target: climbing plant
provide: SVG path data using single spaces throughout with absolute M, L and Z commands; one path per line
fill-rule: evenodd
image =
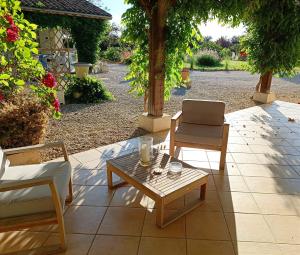
M 99 49 L 99 45 L 101 38 L 107 29 L 107 21 L 98 19 L 85 18 L 79 17 L 56 15 L 41 13 L 25 12 L 25 16 L 27 19 L 43 28 L 55 28 L 60 27 L 65 28 L 70 30 L 72 37 L 76 43 L 76 47 L 78 54 L 78 58 L 80 62 L 86 62 L 94 64 L 97 60 L 98 53 Z
M 181 83 L 181 77 L 180 73 L 183 66 L 183 57 L 187 54 L 192 54 L 191 48 L 196 48 L 201 38 L 197 25 L 210 19 L 216 17 L 222 20 L 235 24 L 243 18 L 240 14 L 245 5 L 246 1 L 240 0 L 217 1 L 209 0 L 167 0 L 163 1 L 155 0 L 125 0 L 126 3 L 131 5 L 124 15 L 122 19 L 125 26 L 124 37 L 125 40 L 136 45 L 130 67 L 130 71 L 127 78 L 130 79 L 131 92 L 137 95 L 145 95 L 148 99 L 148 114 L 155 116 L 162 116 L 164 100 L 170 97 L 172 88 Z
M 255 4 L 249 5 L 248 12 L 245 12 L 245 17 L 244 19 L 247 26 L 247 34 L 243 42 L 248 54 L 248 59 L 253 72 L 261 73 L 261 77 L 256 90 L 263 92 L 267 92 L 270 90 L 272 73 L 278 73 L 282 75 L 288 75 L 293 73 L 293 70 L 300 58 L 300 2 L 295 0 L 280 0 L 282 1 L 272 0 L 267 1 L 259 0 Z

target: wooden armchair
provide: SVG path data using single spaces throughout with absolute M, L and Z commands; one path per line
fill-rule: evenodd
M 183 101 L 182 110 L 175 115 L 171 120 L 170 139 L 170 155 L 174 157 L 175 150 L 175 146 L 180 147 L 187 147 L 221 151 L 219 170 L 224 170 L 225 165 L 229 128 L 229 124 L 225 123 L 224 112 L 225 114 L 225 103 L 218 101 L 214 101 L 194 100 L 188 99 Z
M 0 150 L 0 232 L 13 231 L 40 225 L 58 224 L 60 236 L 60 248 L 65 251 L 66 248 L 65 229 L 64 225 L 63 214 L 65 201 L 72 202 L 72 171 L 65 146 L 63 142 L 50 143 L 50 144 L 30 146 L 4 150 Z M 39 164 L 16 166 L 8 166 L 6 158 L 9 155 L 36 150 L 46 149 L 51 147 L 59 147 L 63 150 L 64 161 L 51 162 Z

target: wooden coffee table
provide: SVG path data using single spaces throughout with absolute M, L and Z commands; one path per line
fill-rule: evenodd
M 138 152 L 133 152 L 133 153 L 115 158 L 107 161 L 107 171 L 108 185 L 111 189 L 127 182 L 155 201 L 157 210 L 156 219 L 157 225 L 163 228 L 200 205 L 204 202 L 205 198 L 207 182 L 208 182 L 208 174 L 200 169 L 189 165 L 166 154 L 155 154 L 153 161 L 150 166 L 146 167 L 140 165 Z M 187 205 L 182 209 L 177 211 L 176 213 L 165 219 L 165 206 L 171 202 L 181 197 L 199 187 L 200 187 L 199 199 Z M 183 168 L 182 173 L 178 175 L 173 175 L 168 172 L 170 161 L 182 162 Z M 112 179 L 112 173 L 116 174 L 125 181 L 114 183 Z M 161 173 L 157 175 L 156 171 L 161 171 Z

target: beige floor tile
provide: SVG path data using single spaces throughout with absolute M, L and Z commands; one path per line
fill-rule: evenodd
M 230 238 L 225 219 L 223 214 L 219 212 L 202 212 L 195 209 L 195 210 L 186 215 L 186 230 L 187 238 L 197 239 L 220 240 L 230 240 Z
M 239 164 L 240 163 L 257 163 L 258 161 L 256 156 L 254 155 L 256 154 L 244 153 L 232 153 L 232 156 L 234 160 L 234 162 Z
M 282 255 L 299 255 L 300 253 L 300 245 L 294 245 L 282 244 L 277 245 L 279 246 L 282 253 Z
M 11 253 L 19 251 L 24 251 L 41 247 L 43 244 L 47 239 L 49 235 L 49 233 L 44 232 L 40 232 L 18 231 L 10 231 L 12 232 L 8 232 L 0 233 L 0 254 Z
M 225 168 L 222 172 L 222 170 L 219 170 L 219 162 L 210 162 L 211 169 L 213 174 L 216 175 L 241 175 L 241 174 L 237 166 L 237 164 L 233 163 L 226 163 Z
M 100 158 L 102 159 L 97 159 L 84 163 L 81 164 L 80 167 L 74 168 L 77 170 L 105 170 L 106 168 L 106 158 L 102 157 Z
M 142 207 L 146 208 L 148 206 L 149 198 L 141 192 L 133 187 L 123 187 L 116 189 L 116 190 L 110 204 L 110 206 L 119 206 L 138 207 Z
M 255 154 L 256 157 L 259 163 L 259 164 L 268 165 L 272 164 L 273 165 L 288 165 L 288 163 L 286 159 L 286 155 L 278 155 L 260 154 Z
M 207 191 L 206 194 L 205 202 L 199 207 L 196 209 L 199 211 L 221 211 L 221 205 L 219 200 L 218 195 L 216 191 Z M 193 202 L 197 199 L 199 199 L 200 193 L 200 189 L 196 189 L 185 196 L 185 203 L 188 204 Z
M 157 237 L 181 238 L 185 238 L 185 218 L 184 216 L 179 219 L 171 224 L 164 228 L 161 228 L 156 225 L 156 210 L 152 210 L 151 212 L 147 211 L 143 228 L 142 235 L 142 236 Z M 176 210 L 167 210 L 169 211 L 165 211 L 166 215 L 165 214 L 166 218 L 171 214 L 176 212 Z
M 206 173 L 211 173 L 210 166 L 209 162 L 207 161 L 200 161 L 188 160 L 190 161 L 185 160 L 184 162 L 192 166 L 199 168 L 203 171 L 208 172 Z
M 278 245 L 273 243 L 267 243 L 247 242 L 234 242 L 235 250 L 237 255 L 282 255 L 281 250 L 280 250 Z
M 261 242 L 273 242 L 274 239 L 270 230 L 262 215 L 256 214 L 252 214 L 230 213 L 225 213 L 226 221 L 228 225 L 230 232 L 232 240 L 242 241 Z
M 90 185 L 103 186 L 107 185 L 107 173 L 106 169 L 101 169 L 103 170 L 92 171 L 91 175 L 88 176 L 86 183 L 86 185 Z M 121 180 L 119 176 L 118 176 L 113 173 L 112 175 L 113 177 L 113 182 L 117 182 Z
M 73 206 L 68 209 L 64 217 L 66 229 L 67 233 L 76 233 L 95 234 L 105 213 L 106 209 L 106 207 L 99 207 L 77 206 Z
M 214 175 L 214 179 L 216 187 L 218 191 L 233 191 L 248 192 L 249 190 L 246 184 L 243 179 L 243 177 L 239 176 Z
M 67 250 L 64 252 L 58 254 L 65 255 L 82 255 L 87 254 L 88 251 L 92 243 L 94 236 L 95 235 L 77 234 L 67 234 L 66 238 L 67 240 Z M 51 234 L 50 236 L 44 245 L 44 246 L 55 245 L 60 243 L 58 234 Z
M 97 235 L 90 250 L 89 255 L 136 255 L 137 253 L 139 242 L 139 237 L 121 236 L 113 236 Z
M 297 211 L 293 202 L 293 196 L 289 195 L 269 194 L 252 193 L 253 197 L 257 204 L 263 214 L 269 214 L 290 215 L 297 215 Z M 297 203 L 296 199 L 295 201 L 294 199 L 295 203 Z
M 228 151 L 232 153 L 250 153 L 252 152 L 249 146 L 248 145 L 238 144 L 229 144 L 228 147 Z
M 113 191 L 109 190 L 107 186 L 85 186 L 84 188 L 72 203 L 74 205 L 98 206 L 108 206 L 113 196 Z
M 107 212 L 102 222 L 98 232 L 100 234 L 124 235 L 141 236 L 142 228 L 144 221 L 146 210 L 138 208 L 114 207 L 110 207 Z
M 260 213 L 260 211 L 255 202 L 251 194 L 252 193 L 232 192 L 219 192 L 220 199 L 223 209 L 224 212 L 230 212 L 251 213 Z
M 271 215 L 266 215 L 264 216 L 268 224 L 269 225 L 274 236 L 276 241 L 279 243 L 296 244 L 300 244 L 300 217 L 298 216 L 291 216 Z
M 234 252 L 233 246 L 231 241 L 218 241 L 198 240 L 189 240 L 188 238 L 187 243 L 187 254 L 190 255 L 201 255 L 199 254 L 207 255 L 235 255 Z
M 288 164 L 293 166 L 294 165 L 299 166 L 300 164 L 300 157 L 297 155 L 286 155 L 285 158 L 288 163 Z
M 293 187 L 289 185 L 289 183 L 288 179 L 275 178 L 257 177 L 244 177 L 244 179 L 251 192 L 260 193 L 281 193 L 288 194 L 293 193 Z
M 207 156 L 206 151 L 200 150 L 195 150 L 197 149 L 191 150 L 185 150 L 185 147 L 183 150 L 183 160 L 186 161 L 191 160 L 198 161 L 202 161 L 206 162 L 208 161 L 208 157 Z
M 140 244 L 138 255 L 154 255 L 152 254 L 159 255 L 186 255 L 186 240 L 182 239 L 161 238 L 143 237 L 142 236 Z
M 221 153 L 218 151 L 207 151 L 207 156 L 209 161 L 214 162 L 219 162 Z
M 75 159 L 81 163 L 84 163 L 96 160 L 99 160 L 100 163 L 100 159 L 103 159 L 103 157 L 102 153 L 95 149 L 93 149 L 86 151 L 77 153 L 72 155 Z
M 72 180 L 74 185 L 86 185 L 86 183 L 88 179 L 93 173 L 93 171 L 91 170 L 88 170 L 84 171 L 74 171 L 73 174 L 73 178 Z
M 272 165 L 268 165 L 248 164 L 238 164 L 238 167 L 240 171 L 243 176 L 247 176 L 268 177 L 274 177 L 289 178 L 293 178 L 298 177 L 296 172 L 289 166 Z

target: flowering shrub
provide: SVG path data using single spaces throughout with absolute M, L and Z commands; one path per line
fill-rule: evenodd
M 0 5 L 0 50 L 1 54 L 0 59 L 0 107 L 4 107 L 4 104 L 10 102 L 12 98 L 25 89 L 25 91 L 33 91 L 42 105 L 46 106 L 52 113 L 54 118 L 60 118 L 59 106 L 59 102 L 56 96 L 56 84 L 55 77 L 50 73 L 46 73 L 39 61 L 34 57 L 38 54 L 35 31 L 37 26 L 27 21 L 22 14 L 20 6 L 20 1 L 16 0 L 1 0 Z

